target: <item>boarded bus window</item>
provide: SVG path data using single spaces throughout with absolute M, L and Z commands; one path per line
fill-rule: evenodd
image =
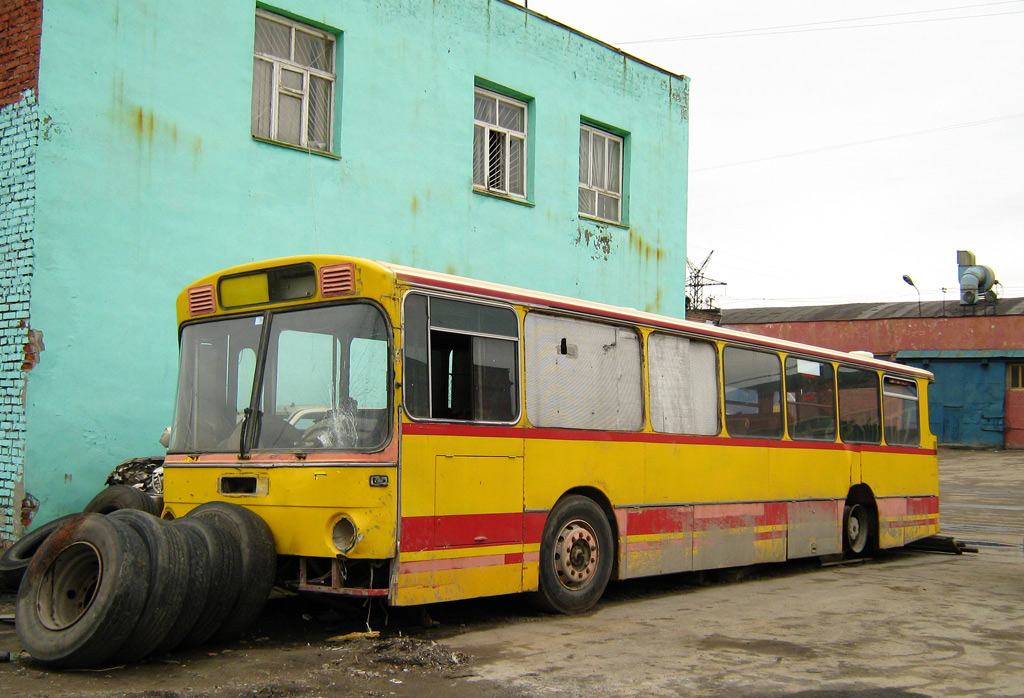
M 411 417 L 459 421 L 514 422 L 519 418 L 518 372 L 518 320 L 514 312 L 508 308 L 411 293 L 405 301 L 405 407 Z
M 639 430 L 643 425 L 640 342 L 635 330 L 603 323 L 532 313 L 526 317 L 524 328 L 526 347 L 527 393 L 527 415 L 535 426 L 604 430 L 630 431 Z
M 719 433 L 717 351 L 712 343 L 662 333 L 652 333 L 649 339 L 649 371 L 652 425 L 655 431 L 677 434 L 714 435 Z
M 879 392 L 879 380 L 876 371 L 840 366 L 837 373 L 839 396 L 840 438 L 847 443 L 877 444 L 881 442 L 881 426 Z
M 790 437 L 795 440 L 834 441 L 836 437 L 836 420 L 834 370 L 831 364 L 790 356 L 786 360 L 787 415 Z
M 909 446 L 920 446 L 919 411 L 919 404 L 916 381 L 886 375 L 883 379 L 883 398 L 884 430 L 886 443 L 890 445 Z
M 726 427 L 731 436 L 754 438 L 782 438 L 783 424 L 780 399 L 782 387 L 781 365 L 778 355 L 729 346 L 724 349 L 723 362 L 725 389 Z

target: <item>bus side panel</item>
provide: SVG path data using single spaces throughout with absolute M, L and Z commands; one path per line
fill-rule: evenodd
M 400 549 L 391 602 L 396 605 L 410 605 L 517 592 L 523 590 L 524 528 L 522 439 L 466 436 L 465 430 L 453 429 L 453 434 L 404 434 L 402 444 L 402 509 Z
M 699 505 L 694 508 L 694 570 L 711 569 L 786 560 L 786 502 L 754 502 L 756 503 Z
M 690 506 L 656 507 L 621 509 L 615 511 L 620 533 L 619 579 L 687 571 L 693 570 L 693 539 L 694 507 Z
M 886 497 L 878 499 L 879 519 L 879 547 L 883 548 L 898 547 L 939 532 L 939 497 Z
M 792 502 L 788 504 L 788 540 L 787 557 L 791 559 L 814 556 L 842 553 L 842 523 L 844 499 L 830 501 L 824 500 Z

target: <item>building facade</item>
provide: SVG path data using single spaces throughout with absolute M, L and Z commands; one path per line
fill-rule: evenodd
M 252 2 L 11 0 L 0 15 L 3 102 L 0 108 L 3 272 L 0 468 L 0 539 L 13 540 L 35 515 L 37 522 L 79 509 L 100 489 L 109 470 L 123 459 L 160 453 L 157 439 L 171 416 L 176 368 L 175 296 L 189 281 L 219 268 L 262 258 L 320 251 L 356 255 L 681 316 L 684 310 L 688 81 L 505 0 L 391 0 Z
M 746 331 L 848 351 L 868 351 L 878 357 L 932 370 L 936 380 L 929 393 L 930 428 L 941 444 L 989 447 L 1024 448 L 1024 298 L 982 301 L 975 305 L 960 305 L 958 301 L 914 303 L 864 303 L 828 306 L 735 309 L 723 311 L 723 324 Z

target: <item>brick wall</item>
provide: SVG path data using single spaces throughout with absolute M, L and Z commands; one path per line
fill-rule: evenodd
M 0 546 L 17 538 L 22 531 L 22 516 L 25 428 L 25 390 L 27 373 L 38 359 L 41 341 L 30 329 L 30 285 L 33 268 L 33 245 L 35 210 L 35 165 L 40 126 L 37 99 L 42 11 L 42 1 L 6 0 L 0 5 Z
M 1024 448 L 1024 390 L 1007 390 L 1005 400 L 1005 440 L 1004 444 L 1006 448 Z
M 42 20 L 42 0 L 4 0 L 0 5 L 0 107 L 19 102 L 26 90 L 38 91 L 39 58 Z

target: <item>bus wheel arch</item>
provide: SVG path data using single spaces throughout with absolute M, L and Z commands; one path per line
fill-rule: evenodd
M 539 588 L 534 601 L 544 610 L 566 614 L 586 611 L 598 602 L 612 576 L 616 558 L 616 537 L 614 531 L 614 517 L 606 500 L 600 496 L 595 499 L 593 492 L 573 490 L 562 496 L 549 513 L 542 534 L 540 555 Z
M 843 536 L 843 549 L 845 554 L 856 557 L 866 555 L 878 547 L 878 510 L 874 495 L 870 488 L 862 483 L 851 488 L 845 503 L 842 526 Z

